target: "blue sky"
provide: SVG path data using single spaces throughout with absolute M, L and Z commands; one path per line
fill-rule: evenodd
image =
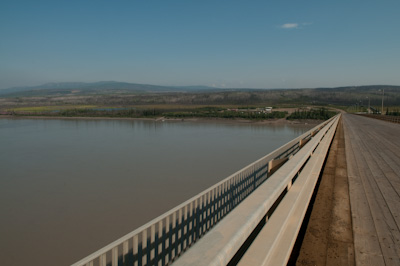
M 138 83 L 166 85 L 204 85 L 220 87 L 261 88 L 304 88 L 383 84 L 400 85 L 400 0 L 352 1 L 238 1 L 232 0 L 172 1 L 127 1 L 35 1 L 1 0 L 0 5 L 0 88 L 58 82 L 78 81 L 87 82 L 111 80 Z

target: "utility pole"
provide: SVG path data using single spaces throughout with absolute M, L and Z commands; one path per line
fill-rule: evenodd
M 381 115 L 383 115 L 384 101 L 384 89 L 382 89 L 382 106 Z
M 369 101 L 368 110 L 368 114 L 370 114 L 370 97 L 368 97 Z

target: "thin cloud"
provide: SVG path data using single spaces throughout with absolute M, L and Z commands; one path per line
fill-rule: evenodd
M 295 29 L 299 27 L 299 24 L 297 23 L 288 23 L 281 25 L 280 28 L 285 29 Z
M 279 26 L 279 28 L 284 29 L 302 29 L 307 26 L 314 24 L 309 22 L 308 22 L 305 22 L 301 23 L 287 23 Z

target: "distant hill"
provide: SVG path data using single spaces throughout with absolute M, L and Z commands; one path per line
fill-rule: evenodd
M 136 104 L 171 104 L 228 105 L 262 105 L 266 106 L 283 105 L 295 106 L 302 105 L 321 105 L 354 106 L 381 105 L 382 99 L 382 93 L 384 89 L 384 96 L 385 106 L 400 106 L 400 86 L 384 85 L 352 86 L 332 88 L 275 89 L 234 88 L 222 89 L 203 86 L 165 86 L 109 81 L 86 83 L 78 82 L 52 83 L 31 87 L 23 87 L 0 90 L 0 96 L 7 105 L 19 105 L 23 103 L 38 105 L 48 105 L 53 100 L 61 97 L 63 102 L 85 104 L 122 106 Z M 26 97 L 23 101 L 17 98 Z M 74 97 L 84 95 L 89 97 Z
M 105 94 L 114 93 L 124 93 L 134 92 L 139 93 L 154 92 L 158 92 L 201 91 L 209 90 L 208 91 L 219 90 L 214 88 L 205 86 L 165 86 L 142 84 L 111 81 L 104 81 L 100 82 L 89 83 L 79 82 L 49 83 L 37 86 L 17 87 L 0 90 L 0 95 L 15 96 L 39 96 L 61 94 L 80 94 L 107 93 Z

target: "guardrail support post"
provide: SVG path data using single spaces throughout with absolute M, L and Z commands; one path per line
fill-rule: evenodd
M 99 262 L 100 266 L 106 266 L 107 261 L 106 260 L 106 253 L 101 255 L 100 254 Z
M 139 260 L 138 255 L 138 235 L 135 235 L 133 238 L 133 256 L 137 258 L 136 260 L 134 259 L 134 266 L 138 266 L 138 258 Z
M 115 246 L 112 250 L 112 266 L 117 266 L 118 264 L 118 245 L 116 248 Z
M 290 189 L 292 185 L 292 181 L 291 179 L 287 186 L 287 190 L 291 190 Z
M 127 241 L 123 242 L 123 248 L 122 253 L 123 253 L 122 255 L 123 263 L 127 263 L 127 258 L 129 250 L 129 243 L 130 242 Z
M 271 175 L 273 173 L 289 159 L 288 157 L 286 157 L 279 159 L 275 159 L 268 162 L 268 175 Z

